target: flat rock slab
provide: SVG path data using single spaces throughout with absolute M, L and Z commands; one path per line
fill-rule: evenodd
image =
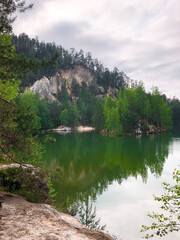
M 45 204 L 38 204 L 27 202 L 24 198 L 19 196 L 15 194 L 10 194 L 6 192 L 0 190 L 0 199 L 2 203 L 2 207 L 0 209 L 0 239 L 3 240 L 42 240 L 107 240 L 113 240 L 113 238 L 106 234 L 102 232 L 98 231 L 92 231 L 88 229 L 81 223 L 75 218 L 69 215 L 59 212 L 49 205 Z

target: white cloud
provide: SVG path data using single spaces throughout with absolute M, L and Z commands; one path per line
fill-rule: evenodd
M 131 77 L 143 80 L 148 89 L 153 85 L 157 85 L 161 90 L 171 97 L 175 95 L 180 97 L 180 82 L 179 78 L 180 56 L 179 46 L 180 38 L 180 14 L 180 4 L 179 0 L 115 0 L 111 1 L 107 0 L 93 0 L 89 1 L 79 0 L 40 0 L 35 2 L 34 9 L 22 15 L 19 15 L 17 20 L 14 25 L 14 32 L 17 34 L 25 32 L 32 37 L 39 36 L 40 40 L 49 41 L 53 41 L 67 48 L 73 47 L 87 51 L 91 51 L 94 57 L 98 57 L 107 66 L 111 68 L 115 66 L 122 70 Z

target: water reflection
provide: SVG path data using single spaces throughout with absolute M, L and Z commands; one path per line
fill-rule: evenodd
M 148 170 L 157 177 L 161 175 L 165 161 L 168 156 L 169 147 L 171 140 L 171 135 L 166 135 L 144 136 L 138 137 L 132 136 L 116 138 L 111 138 L 93 133 L 83 134 L 73 133 L 69 135 L 65 135 L 51 134 L 56 138 L 56 142 L 53 144 L 48 143 L 46 147 L 46 153 L 44 157 L 44 161 L 45 165 L 53 169 L 57 167 L 61 167 L 61 180 L 55 183 L 55 187 L 57 191 L 57 198 L 61 206 L 68 207 L 83 201 L 87 196 L 94 200 L 106 190 L 109 184 L 116 180 L 120 185 L 123 180 L 131 176 L 136 177 L 140 175 L 145 183 L 148 177 Z

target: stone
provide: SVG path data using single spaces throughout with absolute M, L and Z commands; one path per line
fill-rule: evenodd
M 47 204 L 38 204 L 27 202 L 24 198 L 19 196 L 15 194 L 10 194 L 4 191 L 0 191 L 0 198 L 3 198 L 4 203 L 2 204 L 2 208 L 0 208 L 0 239 L 3 240 L 31 240 L 35 239 L 42 240 L 68 240 L 114 240 L 111 236 L 100 231 L 95 231 L 87 229 L 78 219 L 67 214 L 59 212 L 49 205 Z
M 68 86 L 70 87 L 73 79 L 75 79 L 81 86 L 81 84 L 84 80 L 88 86 L 91 83 L 96 83 L 96 77 L 93 71 L 86 67 L 82 65 L 74 65 L 74 68 L 65 69 L 65 70 L 62 69 L 58 72 L 60 72 L 61 78 L 62 80 L 66 80 Z
M 46 98 L 49 102 L 52 102 L 57 100 L 56 97 L 53 96 L 50 90 L 51 88 L 49 79 L 44 76 L 44 77 L 39 80 L 36 81 L 32 87 L 30 87 L 30 89 L 33 93 L 37 93 L 39 98 L 42 99 Z
M 30 88 L 30 89 L 33 93 L 37 93 L 40 99 L 44 99 L 45 98 L 50 102 L 57 101 L 57 98 L 55 97 L 61 89 L 62 87 L 63 81 L 66 81 L 67 90 L 69 95 L 71 94 L 71 85 L 74 78 L 80 85 L 81 85 L 83 81 L 88 85 L 91 83 L 96 83 L 96 77 L 93 71 L 86 67 L 82 65 L 74 65 L 74 67 L 73 68 L 61 69 L 53 76 L 49 79 L 45 76 L 39 80 L 36 81 Z
M 55 75 L 51 77 L 49 81 L 50 83 L 50 93 L 58 94 L 58 91 L 60 91 L 62 87 L 62 81 L 59 73 L 56 73 Z

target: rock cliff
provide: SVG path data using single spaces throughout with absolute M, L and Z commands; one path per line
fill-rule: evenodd
M 51 93 L 53 93 L 51 89 L 50 80 L 44 76 L 44 77 L 39 80 L 37 80 L 31 88 L 30 88 L 33 93 L 37 93 L 39 98 L 42 99 L 46 98 L 50 102 L 52 102 L 56 100 L 56 97 Z
M 62 79 L 66 80 L 69 87 L 70 87 L 73 79 L 75 79 L 80 85 L 84 80 L 87 84 L 87 85 L 93 82 L 95 83 L 96 81 L 96 77 L 92 70 L 82 65 L 75 65 L 74 68 L 67 69 L 65 70 L 60 70 L 61 79 Z
M 91 83 L 95 83 L 96 81 L 96 77 L 94 73 L 88 68 L 84 66 L 80 65 L 75 65 L 74 68 L 62 69 L 59 70 L 54 76 L 49 79 L 45 76 L 39 80 L 37 80 L 31 88 L 30 88 L 32 92 L 37 93 L 40 99 L 47 98 L 49 102 L 53 102 L 53 101 L 57 100 L 55 96 L 61 89 L 63 81 L 66 81 L 66 85 L 69 93 L 71 92 L 71 88 L 72 80 L 74 79 L 80 84 L 80 86 L 83 81 L 88 85 Z
M 3 240 L 29 240 L 69 240 L 113 240 L 110 236 L 102 232 L 98 231 L 93 231 L 88 229 L 81 223 L 75 218 L 71 216 L 57 211 L 49 205 L 45 204 L 36 204 L 27 202 L 24 198 L 14 194 L 10 194 L 6 192 L 0 191 L 0 202 L 3 202 L 0 208 L 0 239 Z

